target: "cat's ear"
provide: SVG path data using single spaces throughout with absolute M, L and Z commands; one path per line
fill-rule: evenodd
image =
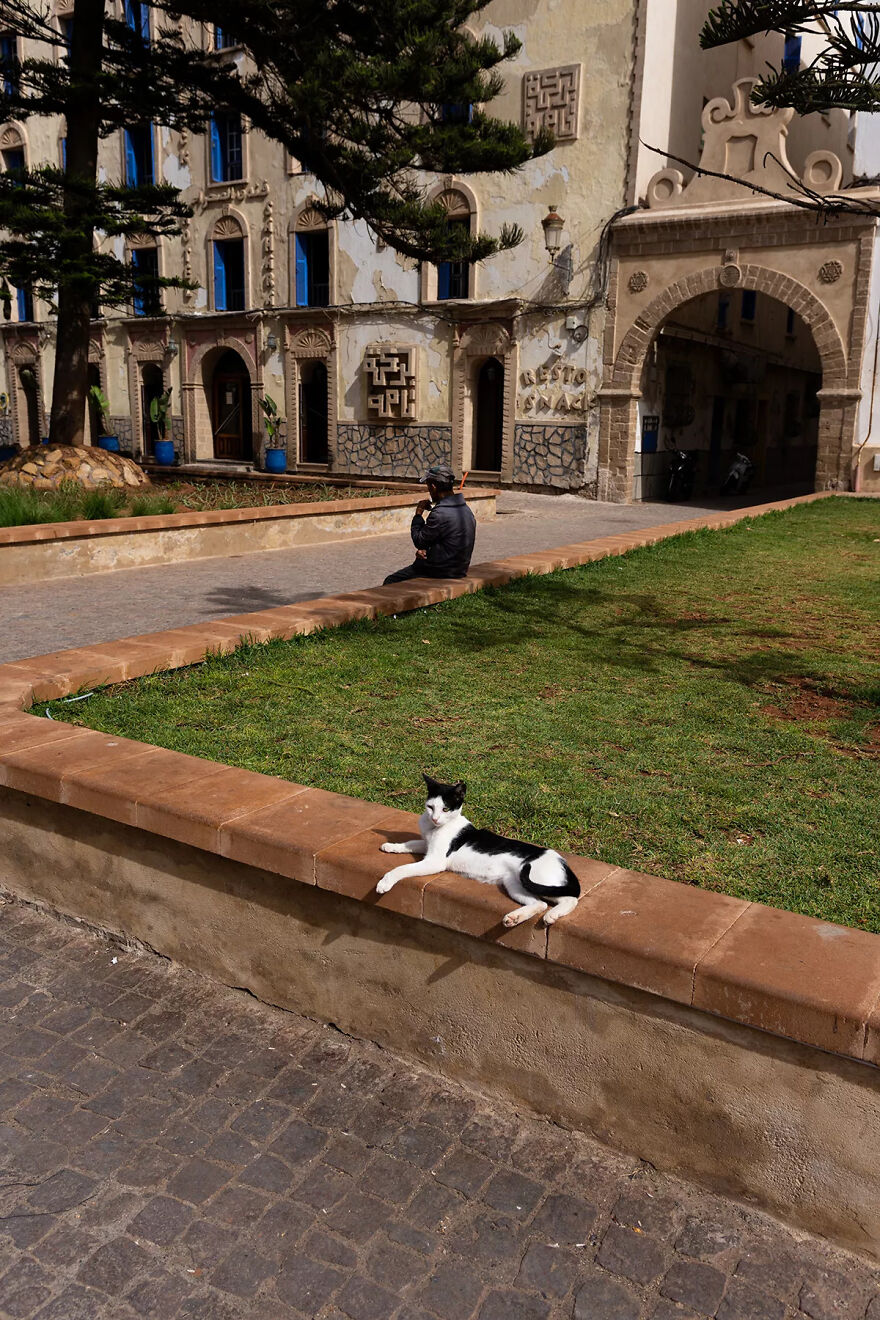
M 466 793 L 467 785 L 465 781 L 458 781 L 453 787 L 456 795 L 463 804 Z
M 429 794 L 438 787 L 438 781 L 437 781 L 427 774 L 423 772 L 422 777 L 429 792 Z

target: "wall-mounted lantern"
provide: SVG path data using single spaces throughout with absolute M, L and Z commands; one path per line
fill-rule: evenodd
M 555 206 L 551 204 L 547 214 L 541 221 L 544 232 L 545 246 L 552 262 L 559 250 L 565 222 L 557 212 Z

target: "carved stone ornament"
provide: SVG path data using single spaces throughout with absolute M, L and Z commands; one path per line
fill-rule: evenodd
M 754 105 L 750 97 L 758 79 L 745 77 L 734 82 L 732 103 L 722 96 L 709 101 L 702 112 L 703 144 L 699 168 L 712 174 L 696 173 L 687 183 L 679 170 L 665 169 L 654 175 L 647 187 L 647 205 L 655 209 L 724 201 L 743 203 L 752 197 L 745 185 L 754 184 L 785 196 L 794 192 L 797 176 L 788 159 L 786 141 L 794 109 Z M 839 161 L 829 152 L 819 152 L 808 158 L 804 179 L 817 191 L 827 191 L 836 177 Z
M 461 192 L 453 188 L 446 188 L 434 198 L 432 204 L 443 207 L 450 218 L 468 218 L 470 214 L 470 205 L 465 195 Z
M 733 265 L 737 264 L 739 255 L 737 250 L 733 249 L 728 249 L 724 251 L 722 258 L 722 265 Z
M 838 260 L 834 259 L 826 262 L 819 268 L 818 275 L 818 280 L 824 284 L 831 284 L 837 282 L 841 277 L 843 273 L 843 264 Z
M 296 231 L 322 230 L 327 227 L 327 223 L 324 217 L 314 206 L 310 205 L 301 212 L 296 222 Z
M 828 150 L 817 150 L 808 155 L 805 162 L 803 180 L 806 187 L 820 194 L 825 194 L 839 190 L 842 180 L 843 166 L 836 154 Z
M 232 216 L 221 216 L 214 225 L 212 237 L 216 239 L 240 238 L 242 234 L 241 224 Z
M 491 324 L 484 324 L 469 329 L 461 336 L 460 345 L 461 350 L 471 356 L 503 357 L 510 349 L 511 344 L 510 335 L 502 326 Z
M 731 288 L 739 286 L 742 282 L 742 270 L 737 264 L 728 264 L 721 267 L 719 275 L 719 283 L 726 288 Z
M 20 148 L 24 146 L 24 140 L 22 134 L 16 127 L 10 125 L 5 127 L 0 135 L 0 146 L 3 150 Z
M 631 293 L 638 293 L 643 291 L 647 288 L 649 281 L 649 277 L 646 271 L 642 270 L 636 270 L 630 276 L 628 282 L 628 287 Z
M 33 363 L 37 361 L 38 355 L 36 342 L 31 342 L 24 340 L 19 340 L 13 344 L 9 350 L 9 355 L 16 363 Z
M 297 332 L 293 337 L 291 343 L 291 351 L 297 355 L 309 357 L 322 357 L 328 355 L 331 349 L 331 343 L 329 337 L 322 331 L 313 327 L 308 327 Z
M 370 421 L 389 422 L 400 420 L 414 420 L 416 416 L 417 349 L 411 346 L 387 345 L 378 344 L 367 347 L 364 362 L 364 370 L 367 380 L 367 408 Z
M 276 296 L 274 218 L 274 203 L 270 200 L 265 203 L 263 211 L 263 223 L 261 233 L 262 273 L 262 285 L 264 304 L 268 306 L 274 305 Z
M 534 138 L 541 129 L 550 129 L 558 143 L 577 139 L 579 131 L 579 97 L 581 64 L 574 64 L 549 69 L 527 72 L 523 79 L 523 122 L 526 135 Z

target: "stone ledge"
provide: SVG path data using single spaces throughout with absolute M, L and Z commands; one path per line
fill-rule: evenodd
M 359 618 L 405 612 L 527 575 L 574 566 L 699 528 L 719 528 L 762 513 L 832 496 L 830 491 L 475 566 L 466 579 L 415 580 L 37 658 L 0 667 L 0 785 L 129 825 L 305 884 L 453 930 L 791 1040 L 872 1064 L 880 1063 L 880 940 L 877 936 L 578 857 L 568 859 L 582 881 L 583 897 L 575 913 L 549 929 L 532 922 L 508 931 L 500 923 L 511 902 L 496 890 L 447 874 L 401 882 L 389 895 L 377 896 L 374 885 L 393 862 L 379 850 L 384 839 L 399 842 L 417 836 L 417 818 L 406 812 L 25 714 L 21 707 L 102 682 L 115 682 L 195 662 L 211 650 L 229 651 L 245 638 L 289 637 Z

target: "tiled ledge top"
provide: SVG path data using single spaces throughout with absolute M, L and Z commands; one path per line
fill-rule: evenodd
M 699 527 L 717 527 L 819 496 L 810 496 L 477 565 L 463 580 L 416 580 L 46 656 L 0 667 L 0 785 L 130 825 L 412 918 L 431 922 L 526 954 L 844 1056 L 880 1065 L 880 937 L 581 857 L 569 858 L 582 883 L 583 897 L 576 911 L 549 929 L 532 922 L 508 932 L 500 923 L 511 903 L 495 889 L 449 874 L 401 881 L 388 895 L 376 896 L 375 883 L 394 861 L 379 850 L 383 840 L 402 841 L 417 836 L 417 817 L 402 811 L 22 713 L 22 707 L 102 682 L 119 681 L 195 662 L 209 650 L 233 650 L 241 638 L 289 637 L 356 618 L 403 612 L 522 576 L 585 563 Z
M 137 517 L 124 517 L 91 521 L 83 520 L 0 528 L 0 546 L 99 537 L 203 526 L 327 516 L 356 512 L 392 509 L 408 506 L 414 507 L 419 497 L 417 492 L 411 491 L 403 494 L 265 506 L 199 512 L 195 511 Z M 468 491 L 468 502 L 482 502 L 494 499 L 497 491 L 475 488 Z

